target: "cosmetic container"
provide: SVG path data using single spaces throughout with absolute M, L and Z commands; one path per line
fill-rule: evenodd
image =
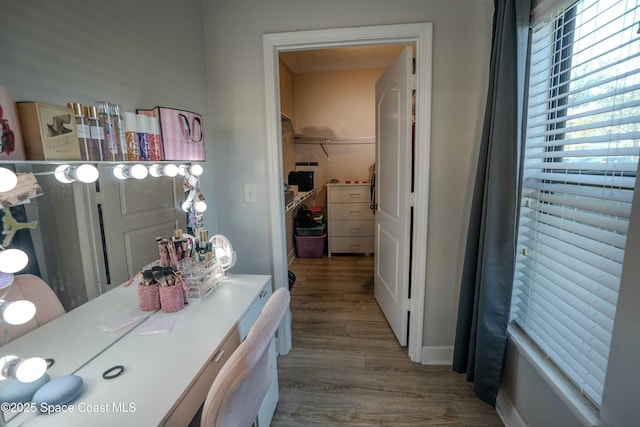
M 93 160 L 89 157 L 91 140 L 90 128 L 87 120 L 84 114 L 83 107 L 80 103 L 75 102 L 71 102 L 67 104 L 74 112 L 76 124 L 76 128 L 81 155 L 81 160 Z
M 148 132 L 150 155 L 150 161 L 159 161 L 164 160 L 162 141 L 160 133 L 160 128 L 159 121 L 157 117 L 148 117 Z
M 124 161 L 128 160 L 127 151 L 127 145 L 124 127 L 124 122 L 122 114 L 122 107 L 117 104 L 109 104 L 109 110 L 113 123 L 114 130 L 118 152 L 118 160 L 122 160 Z
M 124 112 L 124 130 L 127 148 L 127 161 L 137 161 L 140 159 L 138 145 L 137 127 L 136 114 L 132 112 Z
M 104 130 L 100 125 L 96 106 L 85 106 L 85 114 L 90 130 L 91 141 L 89 145 L 90 146 L 89 159 L 92 160 L 101 161 L 105 160 L 103 156 L 104 148 L 103 149 L 104 141 Z
M 136 114 L 137 132 L 138 141 L 139 157 L 139 161 L 151 161 L 149 146 L 148 123 L 148 116 L 141 114 Z
M 100 125 L 104 131 L 103 155 L 103 159 L 107 161 L 118 161 L 118 148 L 114 126 L 110 111 L 109 103 L 104 101 L 98 101 L 96 104 L 96 108 L 98 112 L 98 116 Z

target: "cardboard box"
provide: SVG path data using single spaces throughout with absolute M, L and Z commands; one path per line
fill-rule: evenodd
M 26 158 L 23 144 L 23 140 L 14 96 L 12 92 L 6 88 L 0 87 L 0 161 L 4 161 L 25 160 Z
M 164 107 L 156 107 L 152 109 L 137 109 L 137 113 L 159 118 L 159 122 L 164 154 L 164 160 L 171 161 L 205 161 L 204 135 L 203 120 L 202 115 L 192 112 Z
M 69 108 L 36 102 L 19 102 L 17 105 L 27 159 L 32 160 L 81 160 L 81 154 L 76 129 L 74 112 Z

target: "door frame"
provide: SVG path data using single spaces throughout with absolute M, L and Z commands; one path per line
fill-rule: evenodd
M 433 23 L 418 23 L 316 30 L 263 34 L 267 152 L 267 166 L 269 182 L 270 210 L 274 284 L 276 288 L 288 286 L 285 224 L 284 211 L 284 193 L 282 189 L 282 171 L 281 120 L 279 89 L 279 53 L 289 51 L 386 44 L 416 44 L 416 114 L 415 147 L 414 223 L 412 237 L 411 282 L 410 317 L 408 351 L 410 360 L 421 363 L 426 277 L 430 148 L 431 130 L 431 100 Z M 280 354 L 287 354 L 291 348 L 291 317 L 288 313 L 279 328 L 277 346 Z

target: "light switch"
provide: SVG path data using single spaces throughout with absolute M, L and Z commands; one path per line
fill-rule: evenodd
M 245 203 L 256 203 L 256 184 L 244 184 L 244 199 Z

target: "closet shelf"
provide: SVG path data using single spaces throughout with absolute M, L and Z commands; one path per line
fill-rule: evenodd
M 368 144 L 375 144 L 375 137 L 364 137 L 342 138 L 316 137 L 299 137 L 297 136 L 294 141 L 297 144 L 320 145 L 327 159 L 329 159 L 328 146 L 332 144 L 337 145 Z
M 308 199 L 312 196 L 316 194 L 317 190 L 318 189 L 314 188 L 313 189 L 307 192 L 299 192 L 297 196 L 295 197 L 293 201 L 286 205 L 285 213 L 290 211 L 294 209 L 300 205 L 303 202 Z

